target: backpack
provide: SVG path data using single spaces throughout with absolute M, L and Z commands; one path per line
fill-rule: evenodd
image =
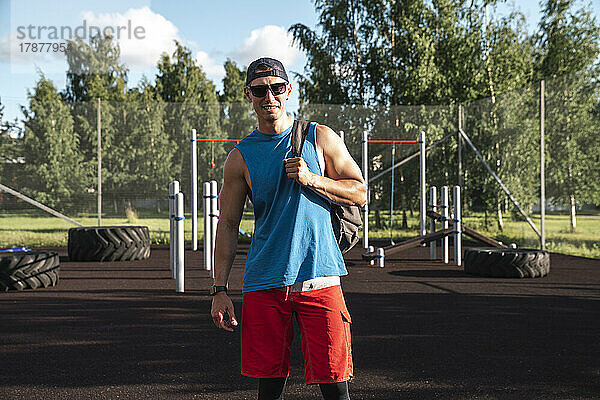
M 343 254 L 350 250 L 359 240 L 359 230 L 362 225 L 362 221 L 359 207 L 355 205 L 351 206 L 343 205 L 333 202 L 326 198 L 330 204 L 330 212 L 333 231 L 340 250 Z M 301 121 L 295 120 L 292 129 L 292 135 L 291 139 L 292 145 L 292 157 L 300 157 L 310 124 L 308 121 Z M 316 192 L 323 197 L 320 193 Z

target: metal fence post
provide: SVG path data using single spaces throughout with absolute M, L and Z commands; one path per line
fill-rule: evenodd
M 198 235 L 197 222 L 198 195 L 197 180 L 197 152 L 196 129 L 191 129 L 191 178 L 192 212 L 192 247 L 193 251 L 197 250 Z
M 420 231 L 421 236 L 426 236 L 426 169 L 426 151 L 425 134 L 422 130 L 419 135 L 420 149 L 420 220 Z
M 545 235 L 545 205 L 546 201 L 545 190 L 545 81 L 541 79 L 540 86 L 540 219 L 541 217 L 540 226 L 540 236 L 541 250 L 546 250 Z
M 369 248 L 368 229 L 368 219 L 369 203 L 370 191 L 368 181 L 368 170 L 369 166 L 368 157 L 368 132 L 363 130 L 362 143 L 362 162 L 363 176 L 365 183 L 367 186 L 367 201 L 363 208 L 363 247 L 365 250 Z
M 102 202 L 102 177 L 101 168 L 102 164 L 101 143 L 101 100 L 102 99 L 98 98 L 97 105 L 97 159 L 98 163 L 97 168 L 97 186 L 98 190 L 97 197 L 98 226 L 101 226 Z

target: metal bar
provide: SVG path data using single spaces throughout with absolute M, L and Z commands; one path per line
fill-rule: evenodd
M 211 260 L 211 250 L 212 246 L 210 242 L 211 241 L 210 214 L 210 182 L 203 182 L 203 200 L 204 232 L 203 236 L 204 254 L 204 270 L 211 271 L 212 267 Z
M 368 177 L 368 170 L 369 166 L 368 157 L 368 132 L 363 130 L 362 145 L 362 168 L 363 176 L 364 180 L 367 185 L 367 201 L 363 208 L 363 248 L 367 250 L 369 246 L 368 233 L 368 216 L 370 195 L 370 191 Z
M 422 130 L 420 133 L 420 200 L 420 231 L 421 236 L 425 236 L 427 234 L 426 229 L 426 151 L 425 134 Z
M 449 226 L 449 205 L 448 201 L 449 199 L 448 186 L 442 186 L 441 191 L 441 214 L 442 230 L 448 230 Z M 448 237 L 444 236 L 442 243 L 442 260 L 446 265 L 449 261 L 449 255 L 448 250 L 449 244 Z
M 184 277 L 185 279 L 184 262 L 184 194 L 180 192 L 176 194 L 176 210 L 175 214 L 176 218 L 175 225 L 176 223 L 176 234 L 177 238 L 176 241 L 177 245 L 176 252 L 176 292 L 184 292 L 185 290 Z
M 218 199 L 217 183 L 215 180 L 211 180 L 210 183 L 210 208 L 211 212 L 210 219 L 210 226 L 211 230 L 210 232 L 211 238 L 210 242 L 211 246 L 211 272 L 210 274 L 211 278 L 214 278 L 214 254 L 216 238 L 216 234 L 219 214 Z
M 509 247 L 503 244 L 468 227 L 461 223 L 461 227 L 462 233 L 491 247 L 507 248 Z M 441 214 L 434 212 L 430 211 L 427 213 L 429 217 L 437 220 L 441 220 Z M 449 223 L 454 225 L 454 220 L 450 218 Z
M 176 195 L 179 191 L 179 181 L 173 181 L 169 183 L 169 209 L 170 231 L 169 241 L 170 261 L 170 269 L 172 273 L 172 278 L 175 278 L 175 223 L 173 218 L 175 214 L 175 203 Z
M 393 206 L 394 198 L 394 169 L 392 169 L 391 177 L 391 181 L 390 204 L 390 244 L 394 245 L 393 236 L 393 216 L 394 204 Z M 392 147 L 391 159 L 393 164 L 395 160 L 395 144 L 393 144 Z
M 453 234 L 453 228 L 447 228 L 449 229 L 442 230 L 425 235 L 410 239 L 399 243 L 392 246 L 387 246 L 383 248 L 385 252 L 386 256 L 395 254 L 409 248 L 418 247 L 423 245 L 427 243 L 447 236 Z M 362 254 L 363 260 L 374 260 L 376 256 L 376 251 L 371 251 Z
M 462 266 L 462 222 L 461 199 L 460 186 L 454 186 L 453 189 L 454 222 L 454 259 L 457 266 Z
M 369 143 L 379 143 L 398 144 L 414 144 L 421 143 L 417 140 L 396 140 L 386 139 L 384 140 L 368 140 Z
M 430 212 L 436 212 L 437 206 L 437 188 L 434 186 L 430 186 Z M 430 260 L 434 260 L 437 258 L 436 249 L 436 241 L 432 241 L 430 244 Z M 430 233 L 435 232 L 436 228 L 436 220 L 433 218 L 431 218 L 430 223 Z
M 458 131 L 449 134 L 445 136 L 437 141 L 426 147 L 426 151 L 438 145 L 452 136 L 458 133 Z M 394 167 L 398 167 L 419 156 L 420 152 L 419 150 L 411 155 L 395 164 Z M 370 183 L 380 178 L 386 174 L 391 171 L 392 167 L 390 167 L 370 179 L 369 183 Z
M 545 81 L 541 79 L 540 86 L 540 216 L 541 220 L 540 225 L 541 234 L 540 236 L 541 250 L 545 250 L 546 246 L 545 237 L 545 206 L 546 202 L 545 189 Z
M 470 140 L 467 135 L 463 131 L 459 131 L 467 143 L 473 150 L 479 159 L 484 165 L 490 174 L 491 174 L 502 189 L 517 208 L 538 236 L 541 238 L 541 234 L 533 222 L 525 212 L 500 179 L 493 171 L 486 162 L 480 153 Z
M 458 164 L 458 185 L 462 187 L 463 185 L 462 161 L 462 142 L 461 135 L 457 135 L 457 142 Z M 458 130 L 463 130 L 463 120 L 462 111 L 463 113 L 462 105 L 459 105 L 458 126 Z
M 192 247 L 193 251 L 196 251 L 198 246 L 198 230 L 197 223 L 198 215 L 197 217 L 198 199 L 197 176 L 197 152 L 196 129 L 191 129 L 191 181 L 192 203 Z
M 101 167 L 102 163 L 101 150 L 101 100 L 102 99 L 98 98 L 97 103 L 97 159 L 98 163 L 97 168 L 97 186 L 98 190 L 97 197 L 98 226 L 101 226 L 102 200 L 102 180 Z
M 83 225 L 66 216 L 61 213 L 46 206 L 18 192 L 0 183 L 0 189 L 39 208 L 78 227 L 83 227 Z
M 236 143 L 242 140 L 243 139 L 192 139 L 195 140 L 197 142 L 236 142 Z

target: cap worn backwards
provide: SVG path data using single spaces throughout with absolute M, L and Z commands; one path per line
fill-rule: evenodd
M 287 82 L 289 82 L 288 76 L 282 63 L 275 59 L 267 57 L 263 57 L 256 60 L 251 63 L 248 68 L 247 72 L 246 85 L 249 85 L 253 80 L 258 78 L 270 76 L 274 76 L 279 77 L 283 79 Z M 257 72 L 258 66 L 263 67 L 259 69 L 264 69 L 265 66 L 271 69 L 267 70 L 264 70 Z

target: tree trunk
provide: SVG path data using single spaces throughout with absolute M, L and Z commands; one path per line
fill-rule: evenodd
M 569 197 L 570 207 L 570 228 L 573 233 L 576 229 L 576 210 L 575 199 L 574 195 L 570 195 Z
M 381 229 L 382 227 L 381 221 L 380 212 L 379 210 L 375 210 L 375 225 L 376 229 Z
M 502 203 L 499 199 L 497 202 L 497 211 L 498 229 L 502 232 L 503 232 L 504 226 L 502 211 Z
M 484 211 L 484 223 L 485 229 L 487 232 L 488 228 L 488 223 L 489 223 L 488 219 L 487 206 Z

